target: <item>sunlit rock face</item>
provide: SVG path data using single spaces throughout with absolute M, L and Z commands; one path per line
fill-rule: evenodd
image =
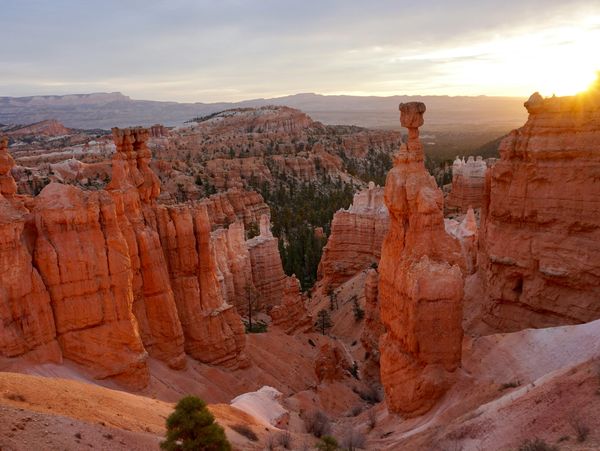
M 409 131 L 407 144 L 402 146 L 387 177 L 385 189 L 385 200 L 390 216 L 390 229 L 384 241 L 379 268 L 379 295 L 381 319 L 385 327 L 385 332 L 380 341 L 380 357 L 381 381 L 385 389 L 387 408 L 408 417 L 419 415 L 431 409 L 452 383 L 453 374 L 461 363 L 463 277 L 460 266 L 463 261 L 458 241 L 448 235 L 444 228 L 442 193 L 424 167 L 423 152 L 418 129 L 423 123 L 424 103 L 413 102 L 400 105 L 401 123 Z
M 530 117 L 523 127 L 512 132 L 500 145 L 501 158 L 490 171 L 487 182 L 481 229 L 480 275 L 486 291 L 485 322 L 496 331 L 514 331 L 531 327 L 543 327 L 586 322 L 600 317 L 600 189 L 600 82 L 590 91 L 571 97 L 556 97 L 544 99 L 536 92 L 525 104 Z
M 219 283 L 214 251 L 211 247 L 211 223 L 205 205 L 157 205 L 156 200 L 160 192 L 159 180 L 149 166 L 151 156 L 146 144 L 149 133 L 143 128 L 112 130 L 116 148 L 112 165 L 113 178 L 106 190 L 86 191 L 74 186 L 51 183 L 35 198 L 15 195 L 14 180 L 9 180 L 11 167 L 14 163 L 8 154 L 5 140 L 0 141 L 0 178 L 2 190 L 0 200 L 0 355 L 8 357 L 24 356 L 39 362 L 60 362 L 63 357 L 85 366 L 96 378 L 112 378 L 131 388 L 142 388 L 149 383 L 148 353 L 175 368 L 184 368 L 186 353 L 203 362 L 234 367 L 248 363 L 243 354 L 245 339 L 243 324 L 234 307 L 225 302 Z
M 31 250 L 32 237 L 27 223 L 29 212 L 25 207 L 24 199 L 15 198 L 16 184 L 10 172 L 15 163 L 8 151 L 8 140 L 0 136 L 0 356 L 7 357 L 27 356 L 31 360 L 41 362 L 49 361 L 54 362 L 62 362 L 62 353 L 56 339 L 56 328 L 49 293 L 37 269 L 33 266 Z
M 371 182 L 368 188 L 359 192 L 354 195 L 353 204 L 347 209 L 343 209 L 336 212 L 332 220 L 331 233 L 319 264 L 318 275 L 326 285 L 336 287 L 351 278 L 360 271 L 378 263 L 381 255 L 381 246 L 389 227 L 389 215 L 383 199 L 384 195 L 384 188 L 377 187 Z

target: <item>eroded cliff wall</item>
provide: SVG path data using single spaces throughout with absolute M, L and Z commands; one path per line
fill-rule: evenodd
M 500 145 L 501 158 L 490 171 L 487 183 L 480 238 L 479 268 L 486 295 L 484 321 L 495 331 L 514 331 L 531 327 L 545 327 L 591 321 L 600 318 L 600 82 L 594 89 L 573 97 L 556 97 L 544 99 L 536 92 L 525 104 L 530 117 L 523 127 L 512 132 Z

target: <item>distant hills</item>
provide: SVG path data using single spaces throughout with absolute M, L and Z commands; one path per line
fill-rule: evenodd
M 306 93 L 267 99 L 256 99 L 232 103 L 187 103 L 135 100 L 118 92 L 52 96 L 0 97 L 0 124 L 28 124 L 56 118 L 67 127 L 85 129 L 120 127 L 138 125 L 148 126 L 157 123 L 172 126 L 181 124 L 186 120 L 231 108 L 271 105 L 285 105 L 302 110 L 313 118 L 326 124 L 344 124 L 375 128 L 399 128 L 398 103 L 411 101 L 421 101 L 427 104 L 426 123 L 424 129 L 440 131 L 471 130 L 506 131 L 521 125 L 526 120 L 526 112 L 523 106 L 524 99 L 512 97 L 464 96 L 392 96 L 388 97 L 336 96 Z

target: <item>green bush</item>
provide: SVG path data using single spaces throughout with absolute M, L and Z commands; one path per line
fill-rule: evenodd
M 175 410 L 166 420 L 166 440 L 160 443 L 161 449 L 169 451 L 230 451 L 232 448 L 225 435 L 223 428 L 215 422 L 214 417 L 207 408 L 204 401 L 194 396 L 186 396 L 177 403 Z
M 327 435 L 321 438 L 320 442 L 316 446 L 319 451 L 334 451 L 338 450 L 339 446 L 337 441 L 334 437 Z
M 544 441 L 538 438 L 532 440 L 527 440 L 521 444 L 518 451 L 558 451 L 558 447 L 548 444 Z

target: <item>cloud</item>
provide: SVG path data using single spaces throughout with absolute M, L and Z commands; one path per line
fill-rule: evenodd
M 469 75 L 499 68 L 507 73 L 510 60 L 499 43 L 506 41 L 519 45 L 544 31 L 580 27 L 591 36 L 598 23 L 588 19 L 600 14 L 589 2 L 544 0 L 494 1 L 381 1 L 329 0 L 294 2 L 275 0 L 238 0 L 202 1 L 184 0 L 58 1 L 5 0 L 0 18 L 0 38 L 5 44 L 0 49 L 3 70 L 0 74 L 0 95 L 22 95 L 95 91 L 122 91 L 136 98 L 191 101 L 235 100 L 311 91 L 326 93 L 448 93 L 491 94 L 499 92 L 521 94 L 531 88 L 503 83 L 495 88 L 485 79 L 477 81 Z M 552 43 L 556 47 L 573 46 L 573 39 Z M 545 42 L 537 47 L 547 49 Z

